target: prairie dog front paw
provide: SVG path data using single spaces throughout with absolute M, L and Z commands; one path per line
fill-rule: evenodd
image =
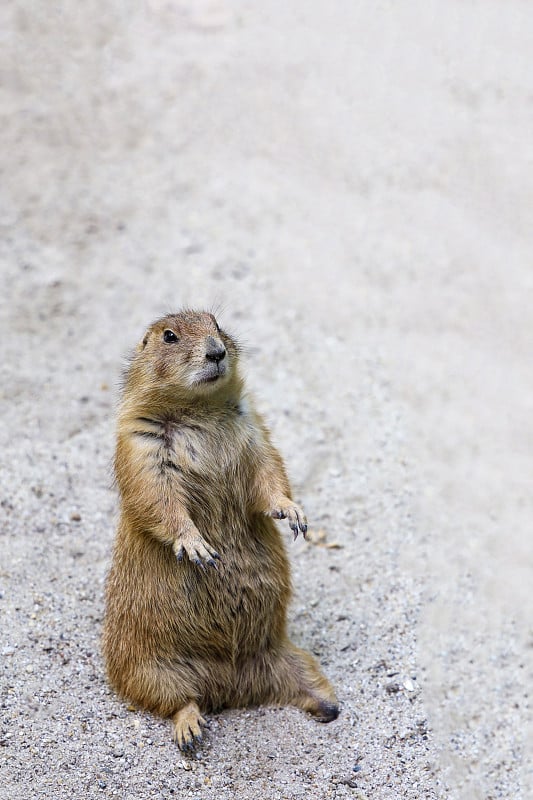
M 193 526 L 178 535 L 173 542 L 173 550 L 178 561 L 182 562 L 185 552 L 189 559 L 204 569 L 206 564 L 216 568 L 216 561 L 220 559 L 220 555 L 209 545 L 196 528 Z
M 306 539 L 307 527 L 307 522 L 306 517 L 301 507 L 288 498 L 284 497 L 279 499 L 270 513 L 272 517 L 279 519 L 283 519 L 287 518 L 295 540 L 297 537 L 300 530 Z

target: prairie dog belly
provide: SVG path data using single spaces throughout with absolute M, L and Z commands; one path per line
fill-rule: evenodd
M 195 618 L 203 620 L 200 628 L 192 625 L 184 639 L 178 627 L 175 645 L 179 654 L 185 643 L 188 651 L 215 653 L 234 661 L 265 649 L 285 632 L 285 612 L 290 594 L 289 569 L 287 559 L 274 552 L 269 541 L 270 535 L 263 527 L 265 520 L 268 528 L 271 521 L 257 518 L 257 530 L 248 532 L 247 539 L 224 546 L 217 544 L 222 555 L 216 570 L 202 571 L 189 562 L 176 565 L 174 591 L 180 596 L 176 596 L 176 619 L 182 619 L 182 603 L 186 600 L 188 612 Z
M 250 475 L 253 468 L 253 454 L 248 442 L 240 442 L 234 460 L 229 459 L 230 448 L 226 448 L 225 457 L 219 460 L 217 475 L 213 469 L 213 463 L 219 450 L 215 449 L 210 460 L 211 470 L 209 477 L 195 470 L 185 471 L 181 476 L 183 500 L 195 525 L 207 541 L 217 550 L 221 558 L 211 586 L 209 580 L 198 585 L 206 594 L 206 603 L 212 603 L 214 619 L 220 614 L 222 605 L 224 621 L 233 631 L 234 650 L 242 653 L 256 650 L 270 640 L 273 625 L 278 636 L 280 631 L 278 619 L 284 619 L 290 593 L 289 565 L 283 541 L 274 521 L 265 515 L 253 511 L 250 498 Z M 205 440 L 201 452 L 206 453 Z

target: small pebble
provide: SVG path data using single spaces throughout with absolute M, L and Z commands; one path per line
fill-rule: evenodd
M 403 685 L 405 689 L 409 692 L 413 692 L 415 691 L 415 687 L 413 681 L 410 679 L 406 679 Z

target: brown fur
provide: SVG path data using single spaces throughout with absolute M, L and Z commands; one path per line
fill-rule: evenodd
M 181 748 L 192 747 L 200 738 L 201 712 L 260 704 L 293 704 L 328 722 L 339 714 L 334 692 L 312 657 L 289 642 L 286 630 L 286 611 L 290 596 L 289 566 L 283 542 L 272 517 L 287 518 L 295 536 L 307 529 L 303 511 L 293 502 L 282 459 L 270 442 L 267 428 L 243 390 L 236 343 L 219 328 L 213 315 L 186 311 L 160 319 L 150 327 L 136 351 L 126 377 L 119 413 L 115 469 L 121 500 L 121 513 L 111 570 L 108 579 L 103 645 L 109 680 L 121 695 L 163 717 L 173 717 L 175 738 Z M 164 341 L 170 330 L 179 341 Z

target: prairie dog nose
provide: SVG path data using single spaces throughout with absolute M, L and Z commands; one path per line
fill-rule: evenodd
M 216 362 L 217 364 L 224 359 L 226 352 L 225 348 L 221 341 L 216 339 L 212 336 L 208 336 L 206 342 L 206 359 L 210 361 Z

